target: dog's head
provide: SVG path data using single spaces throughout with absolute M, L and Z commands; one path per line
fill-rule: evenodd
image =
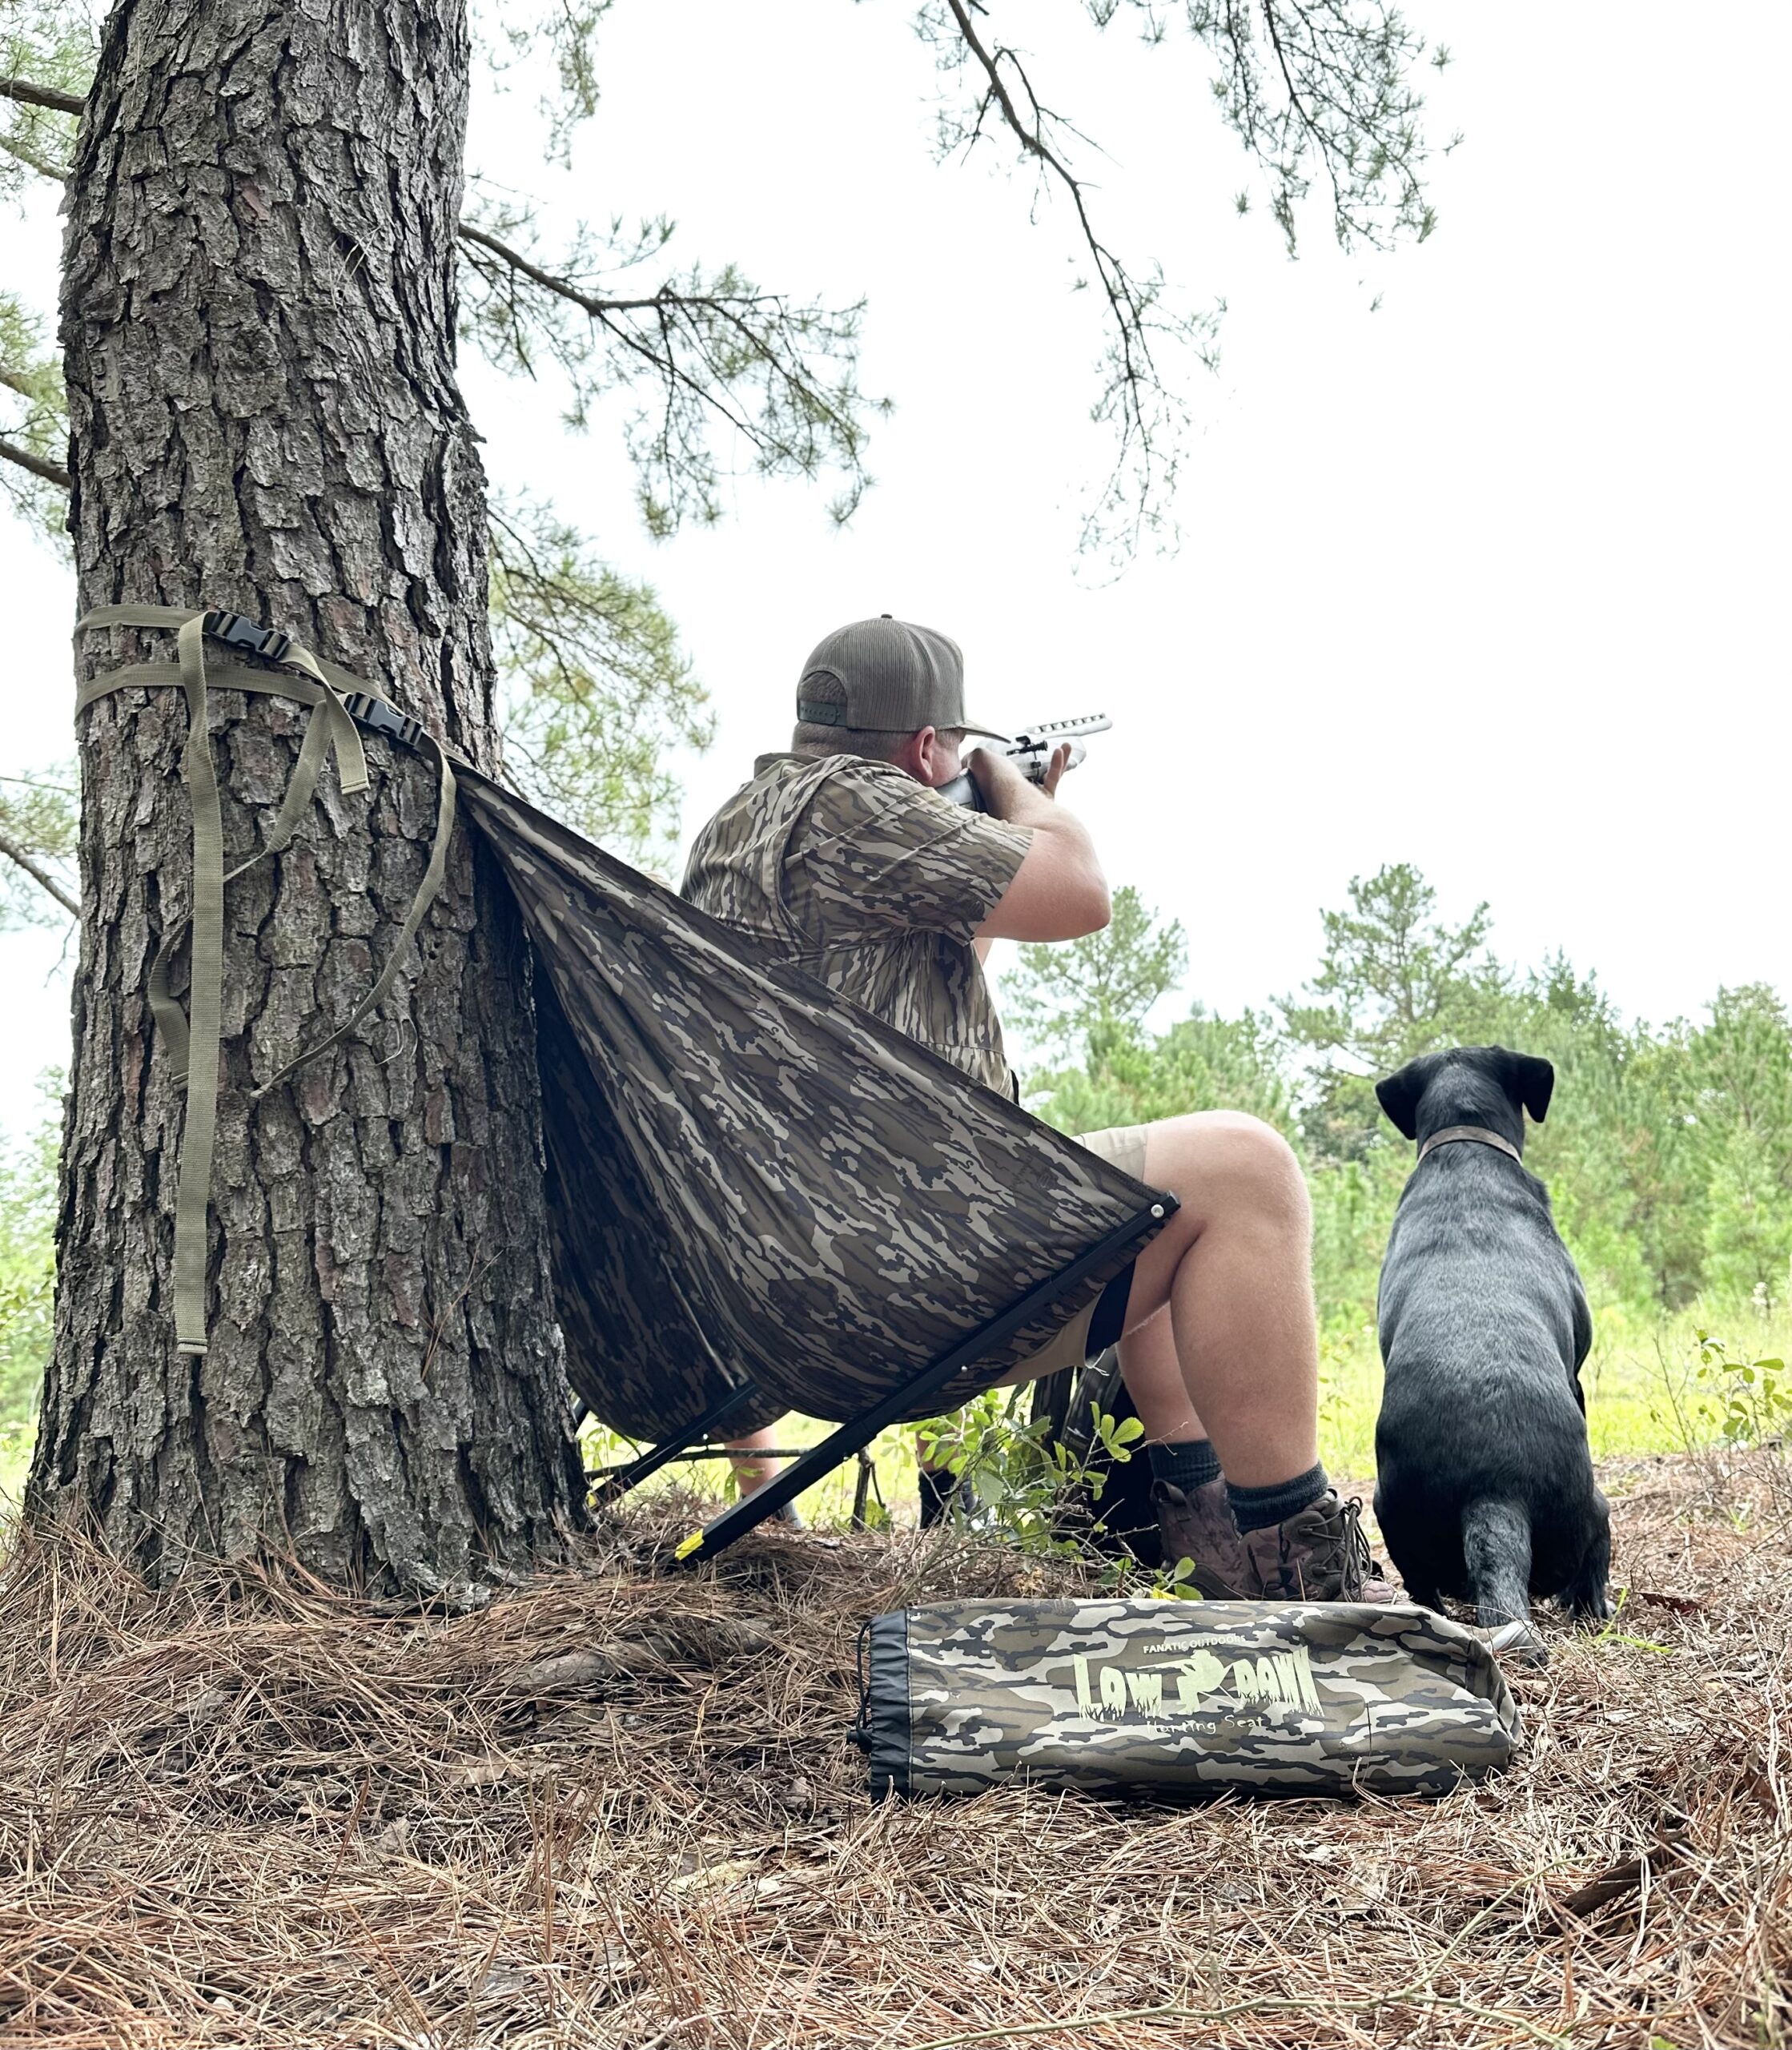
M 1554 1070 L 1549 1061 L 1494 1046 L 1458 1047 L 1420 1055 L 1376 1085 L 1377 1099 L 1404 1138 L 1421 1142 L 1436 1132 L 1457 1125 L 1474 1125 L 1493 1131 L 1522 1151 L 1525 1111 L 1540 1123 L 1546 1115 L 1553 1087 Z

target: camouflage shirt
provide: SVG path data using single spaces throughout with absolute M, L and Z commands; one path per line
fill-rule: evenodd
M 999 1023 L 972 941 L 974 931 L 1007 890 L 1030 845 L 1032 832 L 952 804 L 894 766 L 847 754 L 813 758 L 782 753 L 759 758 L 752 780 L 726 802 L 696 838 L 682 891 L 699 908 L 744 931 L 994 1089 L 1007 1095 L 1011 1084 Z

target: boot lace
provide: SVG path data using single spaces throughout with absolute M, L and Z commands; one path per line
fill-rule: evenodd
M 1341 1502 L 1340 1559 L 1344 1595 L 1350 1600 L 1358 1599 L 1374 1570 L 1371 1546 L 1362 1525 L 1362 1503 L 1360 1497 L 1352 1497 Z
M 1290 1562 L 1295 1598 L 1359 1600 L 1373 1570 L 1371 1546 L 1362 1525 L 1362 1503 L 1359 1497 L 1339 1501 L 1304 1560 L 1297 1555 Z M 1324 1589 L 1335 1574 L 1338 1590 L 1336 1596 L 1309 1595 L 1306 1588 L 1309 1576 L 1316 1586 Z

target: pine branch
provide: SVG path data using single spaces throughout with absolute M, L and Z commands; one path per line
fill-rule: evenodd
M 37 85 L 26 79 L 0 76 L 0 96 L 25 104 L 78 118 L 84 111 L 86 102 L 82 97 Z
M 1425 102 L 1410 82 L 1428 46 L 1387 0 L 1188 0 L 1187 26 L 1218 61 L 1215 88 L 1221 112 L 1270 186 L 1270 210 L 1293 255 L 1297 242 L 1297 214 L 1319 173 L 1329 187 L 1332 225 L 1339 246 L 1389 249 L 1402 238 L 1424 240 L 1436 221 L 1424 192 L 1424 173 L 1432 151 L 1421 123 Z M 1432 69 L 1446 68 L 1449 53 L 1440 45 L 1430 55 Z M 1152 0 L 1126 0 L 1135 10 L 1155 20 Z M 1240 211 L 1248 211 L 1248 195 L 1240 195 Z M 1260 48 L 1252 30 L 1258 22 L 1263 32 Z
M 29 450 L 3 438 L 0 438 L 0 457 L 23 468 L 38 478 L 66 492 L 72 490 L 73 478 L 66 468 L 34 454 Z
M 80 906 L 46 870 L 38 866 L 30 852 L 0 831 L 0 854 L 12 861 L 55 900 L 71 917 L 79 917 Z
M 1436 223 L 1421 183 L 1428 149 L 1420 123 L 1424 101 L 1408 81 L 1427 48 L 1389 0 L 1184 0 L 1185 27 L 1218 65 L 1212 86 L 1219 111 L 1269 183 L 1272 213 L 1293 253 L 1298 211 L 1317 175 L 1328 183 L 1334 234 L 1340 245 L 1387 248 L 1400 239 L 1424 239 Z M 1104 299 L 1105 382 L 1093 416 L 1115 430 L 1120 446 L 1105 492 L 1084 524 L 1083 548 L 1107 547 L 1121 561 L 1134 553 L 1143 532 L 1174 532 L 1170 509 L 1188 420 L 1186 406 L 1159 374 L 1160 343 L 1190 346 L 1210 369 L 1222 303 L 1206 314 L 1176 313 L 1161 270 L 1131 273 L 1100 232 L 1074 147 L 1090 139 L 1039 94 L 1022 54 L 994 29 L 994 0 L 922 0 L 918 25 L 946 69 L 968 74 L 967 104 L 940 120 L 942 153 L 1005 131 L 1045 189 L 1068 200 L 1078 243 Z M 1166 39 L 1169 12 L 1159 0 L 1083 0 L 1084 10 L 1099 30 L 1127 14 L 1151 44 Z
M 1150 355 L 1120 264 L 1095 234 L 1087 208 L 1085 187 L 1047 139 L 1047 128 L 1055 117 L 1039 101 L 1015 51 L 998 45 L 992 53 L 978 34 L 965 0 L 947 0 L 964 44 L 986 77 L 986 92 L 968 139 L 974 140 L 992 104 L 1023 150 L 1062 185 L 1070 197 L 1083 242 L 1100 278 L 1115 325 L 1125 376 L 1131 387 L 1150 371 Z M 1004 63 L 1011 69 L 1027 96 L 1031 112 L 1024 117 L 1002 74 Z
M 930 0 L 922 18 L 922 33 L 942 51 L 942 68 L 970 67 L 975 76 L 971 106 L 963 115 L 942 115 L 941 149 L 970 149 L 993 131 L 1005 131 L 1046 184 L 1063 194 L 1072 210 L 1076 237 L 1100 287 L 1107 339 L 1099 367 L 1104 382 L 1091 417 L 1115 431 L 1119 444 L 1106 484 L 1084 520 L 1080 546 L 1085 553 L 1106 550 L 1117 568 L 1135 554 L 1143 533 L 1174 537 L 1173 500 L 1187 421 L 1187 406 L 1160 373 L 1154 348 L 1161 341 L 1189 350 L 1211 369 L 1216 364 L 1213 341 L 1223 306 L 1199 312 L 1174 310 L 1161 269 L 1133 272 L 1098 231 L 1090 202 L 1091 187 L 1073 167 L 1068 143 L 1090 141 L 1070 119 L 1043 101 L 1019 51 L 980 30 L 976 17 L 988 18 L 983 0 Z
M 546 504 L 526 496 L 495 500 L 491 509 L 490 625 L 504 689 L 505 755 L 526 794 L 549 805 L 593 838 L 624 851 L 640 866 L 669 856 L 677 825 L 677 785 L 667 758 L 674 749 L 706 747 L 714 731 L 706 700 L 654 592 L 596 559 L 585 538 Z
M 463 220 L 456 230 L 460 239 L 492 252 L 521 275 L 548 291 L 571 303 L 593 319 L 607 321 L 609 316 L 643 310 L 672 308 L 695 308 L 713 311 L 777 306 L 781 303 L 777 295 L 763 293 L 720 294 L 683 294 L 668 286 L 645 297 L 620 298 L 586 293 L 571 280 L 544 271 L 521 253 L 472 223 Z
M 600 272 L 626 271 L 663 249 L 673 231 L 669 222 L 648 223 L 631 239 L 614 223 L 607 237 L 581 228 L 565 263 L 552 268 L 537 259 L 527 215 L 459 226 L 465 272 L 464 330 L 497 367 L 532 377 L 544 357 L 565 376 L 573 393 L 572 424 L 585 426 L 594 401 L 620 389 L 634 390 L 641 403 L 626 429 L 627 446 L 641 477 L 640 503 L 650 532 L 664 536 L 690 516 L 709 523 L 722 517 L 719 464 L 709 437 L 723 424 L 751 447 L 753 467 L 761 475 L 842 472 L 846 485 L 832 508 L 837 520 L 849 517 L 869 481 L 863 465 L 864 416 L 886 409 L 857 388 L 859 305 L 828 310 L 760 289 L 730 266 L 669 279 L 652 293 L 601 289 Z
M 0 146 L 28 169 L 50 183 L 59 184 L 66 183 L 70 174 L 67 166 L 56 164 L 36 153 L 15 134 L 0 139 Z

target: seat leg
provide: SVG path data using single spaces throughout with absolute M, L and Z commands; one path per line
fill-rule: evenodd
M 593 1501 L 613 1501 L 693 1447 L 705 1442 L 732 1417 L 753 1400 L 758 1392 L 750 1385 L 734 1391 L 688 1428 L 657 1444 L 630 1464 L 599 1476 L 593 1489 Z
M 1166 1194 L 1081 1254 L 964 1341 L 952 1348 L 758 1488 L 680 1542 L 673 1555 L 679 1561 L 713 1558 L 868 1445 L 888 1425 L 902 1421 L 962 1371 L 1002 1345 L 1080 1282 L 1151 1233 L 1176 1207 L 1175 1196 Z

